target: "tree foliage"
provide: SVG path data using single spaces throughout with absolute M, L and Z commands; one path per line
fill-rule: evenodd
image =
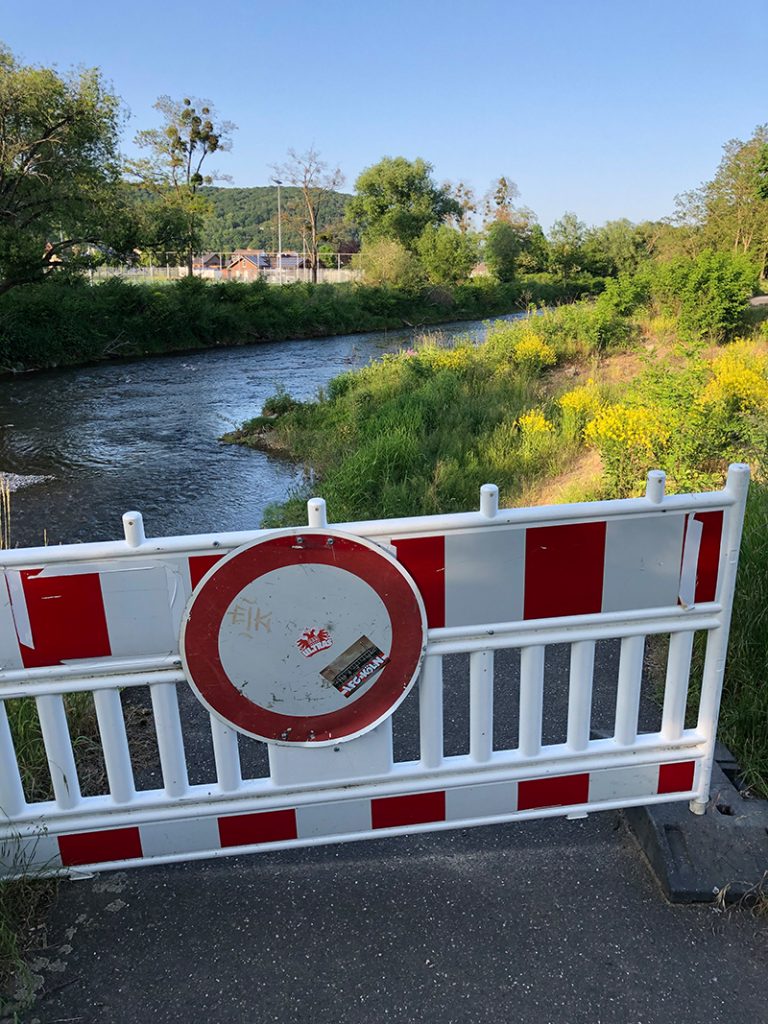
M 273 168 L 277 177 L 300 191 L 302 199 L 302 208 L 303 218 L 299 217 L 299 224 L 303 223 L 303 237 L 306 249 L 310 256 L 313 282 L 317 282 L 318 260 L 318 250 L 321 239 L 320 219 L 331 198 L 344 183 L 344 175 L 339 167 L 330 168 L 313 146 L 305 152 L 300 153 L 291 148 L 288 153 L 288 161 Z
M 422 266 L 416 255 L 396 239 L 380 238 L 370 242 L 364 242 L 357 263 L 363 271 L 366 284 L 376 286 L 385 286 L 401 288 L 407 291 L 416 290 L 424 284 L 424 274 Z
M 768 124 L 758 126 L 748 141 L 732 139 L 723 146 L 723 156 L 713 179 L 699 187 L 678 197 L 675 221 L 687 233 L 688 251 L 692 256 L 706 249 L 746 253 L 752 257 L 764 274 L 768 249 L 768 202 L 765 198 L 768 167 Z
M 348 205 L 348 216 L 358 228 L 364 240 L 370 242 L 383 238 L 395 239 L 409 249 L 414 249 L 417 240 L 427 226 L 438 226 L 450 217 L 462 217 L 462 210 L 458 201 L 450 195 L 446 187 L 437 185 L 432 177 L 432 165 L 420 158 L 411 161 L 401 157 L 386 157 L 360 174 L 355 184 L 356 194 Z
M 461 231 L 444 224 L 437 227 L 429 224 L 418 239 L 416 248 L 422 264 L 430 282 L 442 285 L 456 285 L 467 280 L 478 259 L 478 243 L 474 234 Z
M 161 127 L 139 131 L 134 142 L 150 152 L 148 157 L 127 163 L 128 173 L 137 181 L 140 189 L 152 197 L 154 209 L 144 211 L 157 225 L 167 227 L 167 237 L 157 239 L 165 249 L 182 248 L 187 252 L 188 272 L 192 274 L 192 255 L 200 246 L 201 229 L 209 206 L 200 192 L 201 187 L 223 177 L 214 172 L 203 173 L 203 166 L 212 154 L 231 150 L 231 136 L 236 127 L 232 122 L 219 120 L 209 103 L 188 98 L 178 101 L 165 94 L 153 105 L 162 117 Z
M 119 176 L 118 137 L 121 117 L 119 100 L 106 86 L 98 70 L 89 68 L 63 77 L 53 69 L 22 65 L 0 44 L 0 293 L 20 284 L 39 280 L 82 259 L 89 247 L 110 247 L 124 252 L 132 247 L 132 226 Z
M 484 259 L 492 275 L 500 282 L 511 282 L 516 275 L 517 263 L 521 248 L 519 234 L 512 226 L 504 221 L 495 220 L 487 228 L 485 234 Z
M 549 253 L 550 269 L 564 279 L 584 268 L 585 261 L 584 250 L 584 244 L 586 240 L 586 225 L 572 212 L 566 212 L 561 218 L 552 225 L 549 236 Z

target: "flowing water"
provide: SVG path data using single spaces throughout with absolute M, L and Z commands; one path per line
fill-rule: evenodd
M 298 399 L 310 399 L 337 374 L 413 344 L 414 330 L 379 332 L 217 350 L 54 371 L 0 382 L 0 471 L 12 476 L 12 546 L 114 539 L 122 537 L 121 515 L 125 510 L 140 509 L 149 536 L 258 528 L 266 504 L 284 499 L 302 481 L 304 468 L 264 453 L 221 443 L 219 436 L 260 411 L 264 400 L 281 386 Z M 480 341 L 486 331 L 482 322 L 444 325 L 433 330 L 448 339 L 462 333 Z

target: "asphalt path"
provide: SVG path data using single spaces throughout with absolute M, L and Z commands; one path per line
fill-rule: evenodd
M 26 1024 L 194 1024 L 198 1022 L 352 1024 L 375 1022 L 442 1024 L 508 1021 L 523 1024 L 758 1024 L 768 1020 L 767 924 L 746 911 L 668 905 L 619 812 L 599 812 L 583 820 L 549 819 L 115 872 L 64 884 L 49 927 L 49 944 L 33 965 L 41 986 L 37 1005 L 19 1019 Z M 446 672 L 446 752 L 467 749 L 466 658 L 456 657 Z M 567 699 L 567 651 L 554 648 L 548 655 L 545 706 L 549 742 L 562 737 Z M 517 657 L 509 653 L 498 658 L 496 689 L 497 743 L 509 742 L 516 730 Z M 617 663 L 616 644 L 601 644 L 597 664 L 593 722 L 597 728 L 611 724 Z M 190 761 L 202 779 L 212 768 L 203 715 L 187 695 L 183 702 Z M 410 756 L 418 733 L 417 701 L 411 696 L 395 718 L 396 757 Z M 658 706 L 644 698 L 641 722 L 651 728 L 658 720 Z M 141 785 L 157 785 L 157 767 L 149 757 Z M 250 761 L 252 772 L 263 766 L 263 753 Z

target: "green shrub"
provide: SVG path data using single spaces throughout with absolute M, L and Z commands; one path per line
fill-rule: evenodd
M 307 284 L 302 282 L 276 287 L 259 280 L 252 283 L 208 282 L 195 278 L 164 284 L 132 285 L 115 278 L 91 288 L 84 279 L 59 280 L 18 288 L 0 296 L 0 371 L 54 367 L 118 357 L 131 357 L 222 345 L 241 345 L 295 337 L 309 338 L 455 320 L 475 319 L 514 312 L 530 301 L 552 302 L 566 298 L 573 288 L 535 281 L 501 285 L 486 278 L 453 287 L 442 286 L 411 290 L 389 286 Z
M 645 272 L 652 301 L 658 312 L 677 316 L 681 336 L 689 340 L 706 340 L 720 342 L 731 338 L 746 326 L 748 318 L 747 300 L 756 289 L 758 275 L 756 267 L 749 257 L 743 254 L 706 250 L 694 259 L 678 258 L 669 262 L 649 265 Z

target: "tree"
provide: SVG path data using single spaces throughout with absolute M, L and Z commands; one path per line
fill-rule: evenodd
M 585 268 L 592 273 L 604 276 L 615 276 L 621 273 L 634 273 L 643 257 L 643 240 L 641 235 L 632 223 L 626 218 L 607 222 L 601 227 L 588 231 L 584 243 L 584 254 Z
M 467 280 L 478 259 L 478 246 L 475 236 L 470 233 L 465 233 L 445 225 L 436 226 L 428 225 L 424 230 L 417 243 L 417 251 L 430 282 L 442 285 L 456 285 Z
M 318 247 L 320 239 L 320 218 L 331 196 L 339 190 L 345 181 L 344 176 L 338 167 L 330 170 L 313 146 L 304 153 L 298 153 L 292 149 L 288 151 L 288 162 L 273 167 L 276 176 L 291 185 L 300 189 L 303 200 L 303 210 L 305 217 L 307 248 L 310 255 L 313 282 L 317 282 L 318 258 Z
M 519 233 L 509 224 L 500 220 L 494 220 L 488 226 L 485 233 L 484 258 L 489 270 L 499 282 L 511 282 L 516 275 L 517 263 L 521 248 Z
M 363 271 L 366 283 L 373 285 L 396 287 L 408 290 L 415 290 L 424 284 L 423 270 L 417 257 L 400 242 L 395 239 L 380 238 L 370 242 L 364 242 L 362 249 L 355 262 Z
M 514 200 L 520 196 L 518 187 L 515 182 L 505 176 L 500 176 L 491 186 L 484 198 L 484 210 L 486 221 L 493 220 L 511 221 L 514 208 Z
M 180 238 L 166 239 L 167 245 L 178 241 L 186 254 L 188 274 L 192 276 L 192 260 L 209 205 L 199 191 L 201 187 L 227 177 L 213 173 L 203 174 L 203 165 L 211 154 L 231 150 L 231 134 L 237 127 L 229 121 L 219 121 L 211 106 L 208 102 L 185 98 L 179 102 L 164 94 L 153 106 L 163 118 L 162 127 L 140 131 L 134 140 L 139 147 L 150 150 L 150 156 L 142 160 L 128 162 L 126 169 L 138 182 L 140 189 L 151 194 L 158 205 L 167 209 L 167 223 L 183 227 Z
M 119 173 L 118 139 L 121 116 L 119 99 L 107 89 L 97 69 L 84 70 L 64 76 L 49 68 L 21 65 L 9 50 L 0 45 L 0 294 L 17 285 L 42 280 L 56 270 L 77 266 L 92 246 L 130 252 L 133 244 L 133 225 Z
M 549 237 L 550 269 L 565 279 L 582 268 L 584 260 L 584 253 L 583 249 L 586 237 L 586 225 L 578 219 L 574 213 L 566 212 L 561 219 L 555 222 L 551 229 Z
M 458 204 L 461 212 L 455 216 L 456 225 L 463 234 L 472 229 L 473 217 L 478 211 L 478 205 L 474 190 L 469 184 L 459 181 L 455 186 L 448 182 L 444 183 L 443 188 Z
M 437 186 L 432 177 L 432 165 L 420 158 L 410 161 L 403 157 L 385 157 L 376 164 L 364 170 L 355 182 L 356 194 L 350 202 L 347 210 L 348 216 L 359 229 L 364 241 L 371 242 L 383 238 L 397 239 L 407 248 L 413 250 L 419 237 L 428 225 L 440 226 L 448 217 L 461 217 L 461 206 L 448 192 L 446 188 Z
M 723 156 L 713 179 L 677 198 L 676 222 L 686 230 L 696 245 L 687 247 L 689 254 L 696 255 L 706 249 L 746 253 L 753 258 L 765 275 L 768 250 L 768 204 L 763 197 L 763 191 L 766 187 L 768 136 L 768 124 L 757 126 L 751 138 L 746 141 L 732 139 L 723 146 Z

